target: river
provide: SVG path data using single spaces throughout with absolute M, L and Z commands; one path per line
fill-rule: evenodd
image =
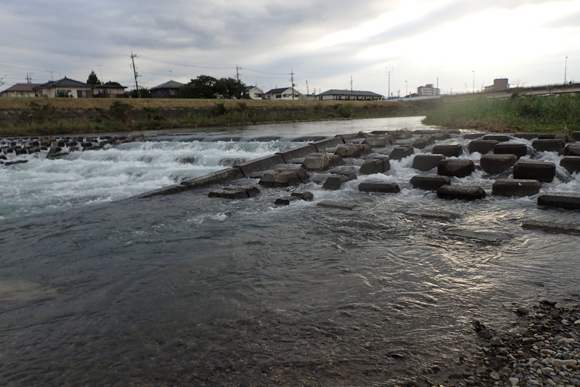
M 285 189 L 264 189 L 258 198 L 232 201 L 207 197 L 211 188 L 146 199 L 130 199 L 134 195 L 223 168 L 223 160 L 255 158 L 303 143 L 290 141 L 301 136 L 328 135 L 376 130 L 425 129 L 418 118 L 385 119 L 269 125 L 222 129 L 197 136 L 283 136 L 279 141 L 157 141 L 135 142 L 107 150 L 82 152 L 59 160 L 37 159 L 0 169 L 2 188 L 0 219 L 0 382 L 6 386 L 107 385 L 115 386 L 398 385 L 411 376 L 434 368 L 452 369 L 474 351 L 476 339 L 471 323 L 475 318 L 484 321 L 491 329 L 510 330 L 514 306 L 529 306 L 544 298 L 562 301 L 579 301 L 580 241 L 577 235 L 549 234 L 520 228 L 524 219 L 579 222 L 579 212 L 539 208 L 534 197 L 517 199 L 490 196 L 477 202 L 442 201 L 432 192 L 413 190 L 407 181 L 417 173 L 411 167 L 411 157 L 391 163 L 391 170 L 381 178 L 400 183 L 400 194 L 368 194 L 357 191 L 358 183 L 374 177 L 360 177 L 338 191 L 325 191 L 314 181 L 302 187 L 314 193 L 315 200 L 276 208 L 273 201 L 286 193 Z M 454 222 L 410 217 L 406 212 L 417 209 L 445 211 L 459 215 Z M 574 174 L 568 181 L 557 179 L 541 190 L 579 192 L 580 178 Z M 317 203 L 327 199 L 358 204 L 354 211 L 318 207 Z M 490 191 L 492 180 L 480 171 L 465 179 Z M 555 159 L 559 156 L 546 152 L 543 159 Z M 240 182 L 256 184 L 258 180 L 249 178 Z M 461 157 L 477 159 L 476 153 Z M 468 143 L 456 138 L 447 142 Z

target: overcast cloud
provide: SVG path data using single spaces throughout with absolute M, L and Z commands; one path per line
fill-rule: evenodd
M 306 92 L 306 80 L 310 90 L 323 91 L 332 88 L 349 89 L 352 76 L 354 89 L 375 91 L 387 96 L 390 70 L 390 92 L 394 94 L 414 91 L 416 87 L 438 81 L 443 93 L 467 91 L 492 83 L 495 77 L 508 77 L 512 84 L 537 85 L 563 82 L 565 61 L 568 55 L 567 80 L 580 80 L 580 0 L 558 2 L 547 0 L 428 0 L 406 1 L 389 0 L 357 2 L 349 0 L 176 0 L 165 2 L 146 0 L 103 1 L 67 0 L 3 0 L 0 4 L 0 76 L 5 84 L 0 90 L 25 79 L 30 72 L 34 82 L 40 83 L 66 76 L 84 82 L 92 69 L 105 81 L 117 81 L 130 88 L 134 87 L 130 55 L 135 52 L 140 84 L 149 88 L 172 79 L 185 83 L 201 74 L 217 77 L 235 77 L 237 64 L 241 80 L 248 85 L 255 84 L 265 89 L 290 85 L 290 71 L 295 73 L 294 81 L 300 91 Z

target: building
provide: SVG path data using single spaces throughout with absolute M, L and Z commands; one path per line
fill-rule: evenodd
M 1 92 L 0 95 L 1 97 L 24 98 L 33 98 L 37 96 L 37 92 L 34 89 L 37 87 L 41 86 L 41 84 L 31 83 L 18 83 L 13 86 Z
M 93 98 L 92 89 L 94 85 L 90 85 L 85 83 L 70 79 L 65 76 L 63 79 L 48 82 L 34 88 L 35 91 L 39 97 L 44 97 L 53 98 L 57 97 L 74 98 Z
M 93 97 L 98 98 L 122 98 L 126 95 L 124 95 L 126 87 L 122 86 L 118 84 L 105 84 L 101 85 L 93 85 Z
M 149 89 L 151 98 L 179 98 L 180 92 L 180 88 L 185 84 L 171 80 L 167 82 L 154 87 Z
M 264 94 L 264 99 L 273 100 L 284 100 L 301 99 L 305 98 L 303 94 L 292 88 L 276 88 L 278 89 L 273 89 Z
M 255 100 L 259 100 L 263 99 L 264 93 L 262 89 L 261 89 L 256 86 L 247 86 L 245 90 L 245 95 L 249 97 L 250 99 Z
M 433 84 L 427 84 L 424 86 L 419 86 L 417 90 L 417 94 L 420 96 L 439 96 L 440 94 L 440 89 L 433 86 Z
M 494 79 L 494 81 L 493 85 L 487 86 L 484 87 L 484 91 L 487 92 L 494 92 L 508 89 L 511 87 L 510 86 L 508 82 L 508 78 L 496 78 L 498 79 Z
M 383 100 L 385 96 L 372 92 L 368 91 L 348 90 L 344 90 L 332 89 L 319 94 L 317 100 L 357 100 L 370 101 Z

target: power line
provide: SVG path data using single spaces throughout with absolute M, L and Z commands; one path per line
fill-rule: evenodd
M 145 57 L 140 57 L 140 59 L 155 62 L 172 65 L 177 66 L 193 68 L 208 69 L 227 69 L 231 70 L 237 68 L 235 67 L 218 67 L 200 66 L 185 64 L 172 62 L 162 61 Z

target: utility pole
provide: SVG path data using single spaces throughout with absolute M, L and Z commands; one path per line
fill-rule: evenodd
M 391 70 L 389 70 L 388 73 L 388 98 L 386 99 L 389 99 L 391 97 L 390 92 L 390 80 Z
M 405 96 L 408 96 L 408 84 L 406 79 L 405 81 L 406 87 L 406 91 Z
M 138 98 L 141 98 L 140 93 L 139 86 L 138 88 L 138 83 L 137 79 L 138 75 L 136 71 L 134 60 L 135 57 L 137 57 L 137 55 L 131 52 L 132 65 L 134 74 L 135 84 Z
M 26 79 L 28 84 L 31 84 L 32 82 L 32 73 L 27 73 Z
M 566 85 L 567 77 L 567 61 L 568 57 L 566 55 L 565 62 L 565 67 L 564 82 L 564 86 Z
M 239 69 L 237 63 L 236 66 L 236 79 L 239 83 Z
M 306 80 L 307 94 L 308 95 L 309 95 L 309 91 L 308 80 Z
M 293 78 L 294 74 L 292 69 L 290 74 L 291 76 L 292 92 L 292 100 L 296 99 L 294 97 L 294 83 Z
M 472 70 L 473 76 L 473 84 L 472 88 L 473 86 L 472 92 L 474 95 L 475 91 L 475 74 L 474 70 Z
M 105 84 L 103 83 L 105 83 L 103 78 L 102 75 L 102 65 L 96 65 L 99 67 L 100 73 L 100 77 L 101 83 Z
M 50 72 L 51 76 L 51 81 L 53 81 L 53 71 L 49 71 L 51 70 L 47 71 L 48 72 Z
M 351 87 L 351 98 L 352 100 L 353 90 L 353 79 L 351 74 L 350 89 Z

